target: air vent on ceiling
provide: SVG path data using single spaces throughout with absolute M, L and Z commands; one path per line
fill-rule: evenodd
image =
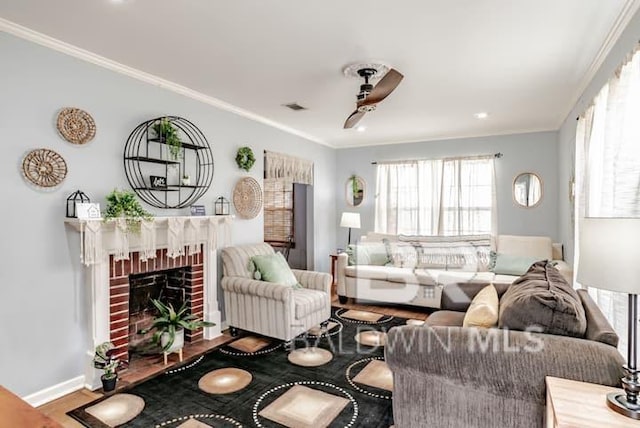
M 295 102 L 293 103 L 284 104 L 284 106 L 290 109 L 295 111 L 306 110 L 306 107 L 304 107 Z

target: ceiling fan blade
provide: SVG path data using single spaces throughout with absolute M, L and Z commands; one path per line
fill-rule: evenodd
M 390 69 L 376 85 L 368 96 L 363 100 L 358 102 L 358 106 L 377 104 L 388 96 L 400 83 L 404 76 L 399 72 L 394 69 Z
M 365 111 L 361 111 L 355 110 L 347 119 L 344 124 L 344 129 L 347 129 L 351 128 L 357 124 L 362 118 L 365 114 L 366 113 Z

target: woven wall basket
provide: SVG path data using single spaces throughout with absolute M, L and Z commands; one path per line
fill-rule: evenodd
M 256 217 L 260 212 L 262 208 L 262 191 L 259 183 L 254 179 L 250 177 L 244 177 L 237 182 L 234 188 L 233 195 L 233 203 L 239 217 L 245 219 L 251 219 Z
M 67 172 L 67 166 L 62 156 L 50 149 L 41 148 L 33 150 L 27 154 L 23 160 L 22 169 L 25 176 L 29 181 L 38 186 L 43 187 L 52 187 L 56 186 L 62 182 L 66 176 Z
M 57 128 L 63 138 L 72 143 L 80 145 L 85 144 L 93 139 L 96 133 L 96 127 L 94 121 L 90 114 L 78 108 L 65 108 L 60 111 L 57 120 Z

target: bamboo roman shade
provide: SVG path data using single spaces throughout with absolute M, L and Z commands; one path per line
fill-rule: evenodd
M 273 244 L 286 244 L 293 236 L 293 183 L 289 180 L 268 178 L 264 180 L 264 241 Z

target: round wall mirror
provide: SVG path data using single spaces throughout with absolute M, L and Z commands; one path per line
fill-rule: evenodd
M 346 199 L 347 203 L 351 206 L 356 207 L 361 205 L 364 199 L 365 195 L 365 183 L 364 178 L 354 175 L 347 180 L 346 185 Z
M 539 176 L 534 173 L 528 172 L 519 174 L 514 180 L 513 185 L 513 197 L 517 204 L 524 207 L 535 207 L 541 200 L 543 191 L 542 186 L 542 182 Z

